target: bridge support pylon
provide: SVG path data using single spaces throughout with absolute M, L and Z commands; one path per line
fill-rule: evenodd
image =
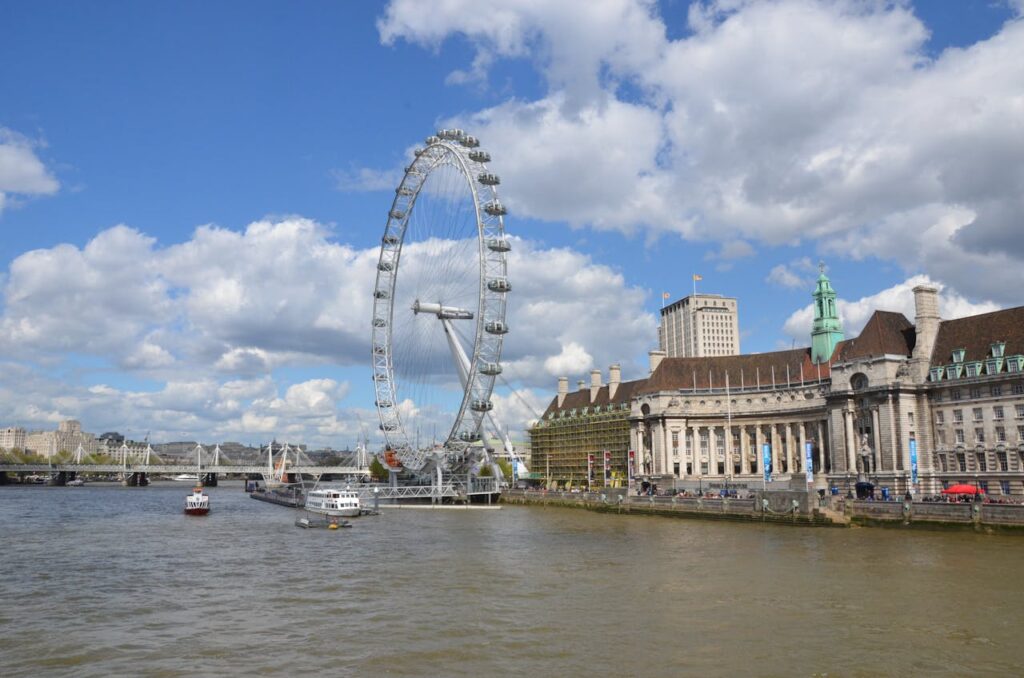
M 218 474 L 214 473 L 205 473 L 201 479 L 202 485 L 209 487 L 218 487 Z
M 6 471 L 0 471 L 0 486 L 9 484 L 9 479 Z

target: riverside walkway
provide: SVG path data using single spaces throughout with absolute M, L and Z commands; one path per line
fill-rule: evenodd
M 669 496 L 631 496 L 619 491 L 611 494 L 556 491 L 513 490 L 503 492 L 502 501 L 506 503 L 572 507 L 610 513 L 671 516 L 688 518 L 742 521 L 811 526 L 854 527 L 862 526 L 904 528 L 969 530 L 976 532 L 1024 534 L 1024 505 L 979 502 L 873 501 L 828 497 L 824 506 L 813 497 L 801 501 L 799 492 L 775 492 L 757 493 L 751 498 L 708 498 Z

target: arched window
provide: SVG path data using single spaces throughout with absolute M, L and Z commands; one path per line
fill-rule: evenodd
M 850 382 L 851 389 L 856 390 L 862 390 L 868 387 L 869 383 L 867 376 L 862 373 L 856 373 L 851 377 Z

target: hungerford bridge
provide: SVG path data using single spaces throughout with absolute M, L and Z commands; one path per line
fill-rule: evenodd
M 218 444 L 210 453 L 199 444 L 184 461 L 169 463 L 159 458 L 149 445 L 141 452 L 129 450 L 126 444 L 122 444 L 115 457 L 90 455 L 80 444 L 73 454 L 58 454 L 41 461 L 33 455 L 0 454 L 0 474 L 13 473 L 49 474 L 53 483 L 61 485 L 82 473 L 119 474 L 127 485 L 146 485 L 150 474 L 194 474 L 208 485 L 216 485 L 218 475 L 228 474 L 245 475 L 260 475 L 267 479 L 287 482 L 288 476 L 306 475 L 320 477 L 325 475 L 338 476 L 364 476 L 369 474 L 365 453 L 361 449 L 357 456 L 357 464 L 349 466 L 327 466 L 314 464 L 300 449 L 284 444 L 275 450 L 273 443 L 267 448 L 267 462 L 258 464 L 234 462 L 221 452 Z
M 72 455 L 58 454 L 44 461 L 0 450 L 0 485 L 6 482 L 8 473 L 49 474 L 51 484 L 62 485 L 84 473 L 117 474 L 127 486 L 146 486 L 151 474 L 193 474 L 207 486 L 216 486 L 218 475 L 229 474 L 248 476 L 260 476 L 269 484 L 301 483 L 303 475 L 318 480 L 324 476 L 364 477 L 369 475 L 368 461 L 370 456 L 361 445 L 357 451 L 355 466 L 326 466 L 314 464 L 300 449 L 284 444 L 275 451 L 272 443 L 268 448 L 266 464 L 234 463 L 221 452 L 218 444 L 211 453 L 198 444 L 186 460 L 170 464 L 158 457 L 148 444 L 145 452 L 133 452 L 123 443 L 115 458 L 102 458 L 86 453 L 81 445 Z M 396 485 L 394 476 L 390 485 L 360 483 L 354 487 L 367 500 L 397 501 L 406 500 L 418 501 L 467 500 L 472 495 L 493 495 L 499 491 L 497 479 L 493 477 L 467 478 L 435 478 L 430 484 Z

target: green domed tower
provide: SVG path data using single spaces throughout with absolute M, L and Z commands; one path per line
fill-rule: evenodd
M 832 288 L 830 280 L 824 273 L 824 262 L 819 264 L 820 275 L 817 280 L 816 288 L 812 295 L 814 302 L 814 320 L 812 334 L 812 362 L 817 363 L 828 362 L 836 346 L 844 337 L 836 305 L 836 291 Z

